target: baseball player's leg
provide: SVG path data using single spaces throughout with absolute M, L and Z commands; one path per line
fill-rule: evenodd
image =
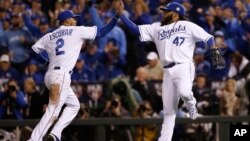
M 42 141 L 43 136 L 44 136 L 49 128 L 57 118 L 62 107 L 64 103 L 65 99 L 64 97 L 64 102 L 62 99 L 58 100 L 59 99 L 59 95 L 57 100 L 56 96 L 50 93 L 51 96 L 50 97 L 48 106 L 45 113 L 40 121 L 33 131 L 31 137 L 31 141 Z M 50 90 L 51 91 L 53 88 Z
M 29 141 L 42 141 L 43 136 L 45 135 L 49 128 L 57 118 L 62 107 L 65 101 L 67 96 L 62 95 L 59 93 L 63 93 L 62 85 L 63 87 L 65 84 L 65 79 L 64 75 L 58 75 L 54 73 L 46 73 L 45 78 L 45 83 L 46 85 L 49 89 L 49 103 L 45 113 L 37 125 L 34 129 L 32 133 L 31 137 Z
M 65 102 L 66 106 L 61 116 L 53 128 L 51 132 L 51 134 L 55 135 L 56 137 L 60 139 L 61 137 L 62 130 L 69 125 L 72 120 L 74 119 L 78 112 L 80 108 L 80 105 L 78 99 L 71 88 L 68 91 L 68 95 L 66 100 Z
M 161 135 L 158 141 L 171 141 L 175 124 L 175 119 L 177 111 L 178 105 L 178 98 L 175 90 L 174 87 L 171 76 L 165 76 L 165 74 L 164 73 L 162 92 L 163 106 L 164 114 L 164 118 L 161 131 Z M 167 73 L 166 71 L 165 73 Z
M 174 84 L 176 87 L 177 92 L 178 96 L 180 96 L 183 100 L 185 105 L 188 109 L 190 118 L 194 119 L 196 118 L 198 113 L 197 114 L 196 105 L 196 100 L 193 96 L 192 88 L 194 77 L 194 67 L 193 63 L 185 63 L 183 64 L 177 65 L 175 69 L 179 69 L 176 72 L 174 79 Z M 185 72 L 187 73 L 182 73 Z

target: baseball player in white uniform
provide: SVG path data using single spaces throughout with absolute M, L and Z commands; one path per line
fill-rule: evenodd
M 161 22 L 155 23 L 148 25 L 143 25 L 137 26 L 125 16 L 123 4 L 118 8 L 116 9 L 119 15 L 121 20 L 124 24 L 134 35 L 139 36 L 141 41 L 153 41 L 156 45 L 157 50 L 159 54 L 160 60 L 164 68 L 163 84 L 162 88 L 163 112 L 164 119 L 161 131 L 161 135 L 158 141 L 171 141 L 172 136 L 175 123 L 175 119 L 178 108 L 178 102 L 179 98 L 183 99 L 184 103 L 187 108 L 191 119 L 196 119 L 198 114 L 196 108 L 196 99 L 193 97 L 192 88 L 195 70 L 193 62 L 193 54 L 195 47 L 195 43 L 199 41 L 204 41 L 210 49 L 215 48 L 214 40 L 213 36 L 204 31 L 201 27 L 195 24 L 184 19 L 185 13 L 185 8 L 180 4 L 175 2 L 171 2 L 166 5 L 167 6 L 160 9 L 163 10 L 163 18 Z
M 114 27 L 117 22 L 119 16 L 114 16 L 112 20 L 109 23 L 102 27 L 92 26 L 93 27 L 80 26 L 76 26 L 76 20 L 75 18 L 79 15 L 75 15 L 71 10 L 67 10 L 62 12 L 58 15 L 58 19 L 61 25 L 57 29 L 52 32 L 45 35 L 36 42 L 31 48 L 38 54 L 44 51 L 48 52 L 49 61 L 49 65 L 48 70 L 45 75 L 45 84 L 49 91 L 49 104 L 47 108 L 45 113 L 38 124 L 34 129 L 30 138 L 29 141 L 42 141 L 43 137 L 46 133 L 49 128 L 56 119 L 57 121 L 48 136 L 47 141 L 59 141 L 61 137 L 62 130 L 72 121 L 77 114 L 80 107 L 79 102 L 76 96 L 70 87 L 72 70 L 76 62 L 80 52 L 82 45 L 85 41 L 86 38 L 92 40 L 96 38 L 101 37 L 105 35 Z M 58 115 L 64 103 L 66 106 L 59 119 L 58 120 Z

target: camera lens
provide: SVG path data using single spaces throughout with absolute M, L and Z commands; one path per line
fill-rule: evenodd
M 116 108 L 118 106 L 118 102 L 115 100 L 113 100 L 111 104 L 111 107 Z

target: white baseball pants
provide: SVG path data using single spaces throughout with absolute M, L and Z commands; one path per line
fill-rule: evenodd
M 163 83 L 162 90 L 163 110 L 164 120 L 162 126 L 160 139 L 159 137 L 158 141 L 171 141 L 175 124 L 175 119 L 178 108 L 178 102 L 180 97 L 184 100 L 185 104 L 196 104 L 196 100 L 193 97 L 192 88 L 194 77 L 195 70 L 193 62 L 186 62 L 188 63 L 183 63 L 175 65 L 175 66 L 170 68 L 164 69 Z
M 45 113 L 44 114 L 40 121 L 34 129 L 30 138 L 29 141 L 42 141 L 43 136 L 45 135 L 49 128 L 51 126 L 55 119 L 57 119 L 60 111 L 63 105 L 66 104 L 66 106 L 61 116 L 56 123 L 53 128 L 51 132 L 52 134 L 56 135 L 59 139 L 61 138 L 61 134 L 63 129 L 70 124 L 70 122 L 74 119 L 77 114 L 79 110 L 80 106 L 78 99 L 74 93 L 70 86 L 71 81 L 69 72 L 64 71 L 60 70 L 50 70 L 46 73 L 45 78 L 45 84 L 48 89 L 49 89 L 52 84 L 59 84 L 60 88 L 59 92 L 60 92 L 59 100 L 58 104 L 51 104 L 51 101 L 50 101 Z

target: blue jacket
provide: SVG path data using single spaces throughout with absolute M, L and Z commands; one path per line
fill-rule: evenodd
M 33 24 L 30 18 L 30 16 L 29 18 L 26 14 L 23 14 L 22 18 L 23 16 L 23 20 L 25 24 L 25 25 L 29 30 L 33 36 L 37 39 L 38 39 L 47 33 L 53 31 L 53 29 L 49 29 L 46 33 L 42 33 L 38 27 Z
M 14 99 L 11 97 L 6 96 L 9 94 L 5 93 L 0 93 L 0 119 L 7 118 L 10 116 L 17 119 L 22 120 L 23 118 L 22 109 L 26 107 L 27 106 L 27 102 L 25 101 L 24 94 L 22 91 L 18 90 L 17 93 L 17 97 Z M 7 108 L 10 108 L 10 110 L 12 113 L 12 115 L 7 115 Z
M 72 81 L 75 82 L 91 82 L 95 81 L 95 77 L 94 72 L 87 66 L 85 66 L 81 69 L 83 70 L 78 70 L 75 68 L 74 67 L 73 73 L 71 77 Z
M 14 78 L 17 80 L 19 80 L 20 76 L 19 72 L 15 69 L 14 68 L 10 68 L 6 71 L 0 70 L 0 78 L 4 83 L 8 81 L 9 79 Z
M 5 38 L 7 42 L 7 47 L 8 45 L 9 50 L 13 52 L 13 58 L 11 58 L 11 61 L 15 63 L 22 63 L 28 59 L 29 57 L 29 53 L 28 49 L 34 42 L 34 41 L 31 34 L 26 28 L 22 27 L 20 28 L 13 28 L 6 32 L 6 38 Z M 26 42 L 22 42 L 20 39 L 20 37 L 24 37 L 25 41 Z

